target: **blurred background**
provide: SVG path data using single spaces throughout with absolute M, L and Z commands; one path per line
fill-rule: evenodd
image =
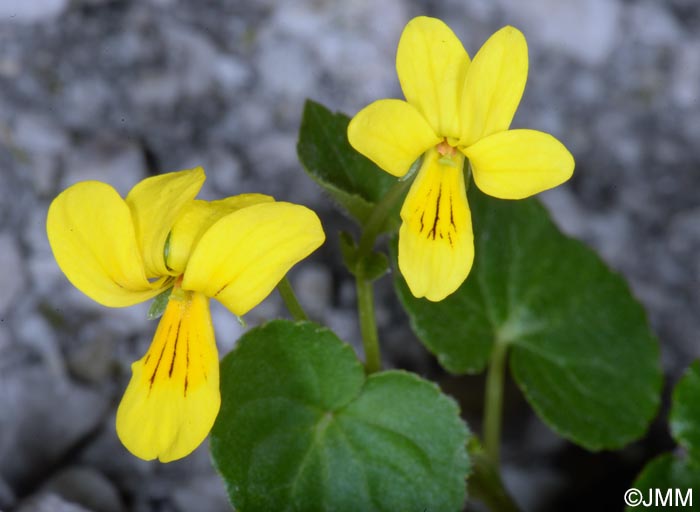
M 666 382 L 665 397 L 682 370 L 700 353 L 700 257 L 700 5 L 694 0 L 528 0 L 381 0 L 236 0 L 0 0 L 0 510 L 63 512 L 230 511 L 223 485 L 210 466 L 206 443 L 187 459 L 166 465 L 137 460 L 120 445 L 113 426 L 116 407 L 130 376 L 130 363 L 143 355 L 157 325 L 145 319 L 147 304 L 117 311 L 103 308 L 74 289 L 57 269 L 45 236 L 45 215 L 51 199 L 68 185 L 91 178 L 111 183 L 124 195 L 138 181 L 150 175 L 203 165 L 209 176 L 201 197 L 214 198 L 245 192 L 262 192 L 317 209 L 329 235 L 327 245 L 292 271 L 291 280 L 311 316 L 359 347 L 353 281 L 340 265 L 336 229 L 351 227 L 300 169 L 295 148 L 301 112 L 307 96 L 350 115 L 377 98 L 401 96 L 394 68 L 395 49 L 403 26 L 416 14 L 437 16 L 448 22 L 472 56 L 491 33 L 507 23 L 521 28 L 529 42 L 531 76 L 513 126 L 546 130 L 562 140 L 576 157 L 577 169 L 571 182 L 541 197 L 562 229 L 597 249 L 608 264 L 628 278 L 635 294 L 644 304 L 661 343 Z M 665 423 L 666 406 L 645 439 L 617 453 L 589 453 L 555 437 L 531 412 L 512 382 L 506 389 L 504 471 L 507 485 L 526 511 L 622 510 L 622 494 L 648 457 L 672 446 Z M 378 317 L 387 365 L 410 369 L 436 381 L 457 397 L 472 428 L 479 430 L 484 377 L 447 377 L 411 334 L 386 277 L 377 284 Z M 243 329 L 223 308 L 212 306 L 221 354 L 229 351 Z M 249 326 L 285 313 L 276 293 L 247 316 Z

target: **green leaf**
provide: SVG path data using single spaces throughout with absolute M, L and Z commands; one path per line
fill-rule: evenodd
M 685 458 L 679 458 L 670 453 L 666 453 L 659 456 L 648 463 L 633 485 L 633 488 L 641 492 L 635 496 L 635 504 L 641 495 L 644 503 L 633 506 L 629 506 L 625 509 L 629 512 L 641 509 L 645 511 L 661 511 L 675 510 L 677 505 L 680 510 L 690 509 L 678 506 L 681 502 L 677 499 L 685 499 L 688 488 L 694 490 L 693 498 L 697 501 L 700 488 L 700 466 L 690 464 Z M 657 489 L 661 492 L 663 498 L 670 489 L 672 498 L 677 501 L 663 503 L 656 495 Z M 652 506 L 643 506 L 645 502 Z M 686 506 L 691 504 L 685 501 Z
M 162 292 L 154 298 L 151 304 L 147 313 L 147 320 L 154 320 L 160 318 L 164 312 L 167 306 L 173 287 L 171 287 Z
M 340 247 L 344 265 L 353 273 L 355 272 L 357 261 L 357 245 L 351 234 L 341 231 L 339 234 Z
M 672 436 L 686 451 L 677 454 L 671 453 L 666 453 L 659 456 L 649 462 L 637 478 L 633 488 L 640 489 L 646 498 L 649 489 L 684 489 L 692 488 L 700 492 L 700 404 L 698 399 L 700 395 L 700 361 L 696 361 L 689 368 L 674 389 L 669 421 Z M 650 507 L 644 510 L 668 510 L 662 507 Z
M 690 367 L 674 389 L 672 409 L 670 415 L 670 426 L 672 435 L 688 452 L 689 457 L 700 465 L 700 361 L 695 361 Z
M 363 225 L 375 205 L 395 182 L 396 178 L 378 168 L 375 164 L 354 150 L 347 141 L 347 127 L 350 119 L 342 113 L 334 113 L 318 103 L 307 100 L 304 109 L 297 148 L 299 158 L 310 177 L 330 194 L 348 213 Z M 398 215 L 390 215 L 384 230 L 396 229 L 398 221 Z
M 435 385 L 407 372 L 389 371 L 365 377 L 362 366 L 349 345 L 343 343 L 330 331 L 307 322 L 274 321 L 247 332 L 221 364 L 222 406 L 212 432 L 211 448 L 215 464 L 225 481 L 232 502 L 237 510 L 248 512 L 263 511 L 460 511 L 465 498 L 465 479 L 468 469 L 466 446 L 468 433 L 454 401 L 441 393 Z
M 387 273 L 389 268 L 389 262 L 387 256 L 381 252 L 372 252 L 367 257 L 364 262 L 361 270 L 363 278 L 374 281 Z
M 354 240 L 351 235 L 345 232 L 340 232 L 340 245 L 344 264 L 354 275 L 358 275 L 362 278 L 372 281 L 377 279 L 387 273 L 389 269 L 389 262 L 387 256 L 381 252 L 371 252 L 366 256 L 362 262 L 358 262 L 357 247 Z
M 607 268 L 597 255 L 583 244 L 560 233 L 538 200 L 504 201 L 486 196 L 471 185 L 469 193 L 475 236 L 475 264 L 466 282 L 451 296 L 438 304 L 414 298 L 397 271 L 396 288 L 416 334 L 446 369 L 454 373 L 472 373 L 484 370 L 494 343 L 506 344 L 510 352 L 510 367 L 515 380 L 538 415 L 557 433 L 591 450 L 619 447 L 641 436 L 657 410 L 662 378 L 660 369 L 658 343 L 649 329 L 643 308 L 632 296 L 624 279 Z

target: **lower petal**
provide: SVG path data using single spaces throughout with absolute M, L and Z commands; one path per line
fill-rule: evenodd
M 571 178 L 574 168 L 574 159 L 564 145 L 551 135 L 534 130 L 520 129 L 497 133 L 484 138 L 463 150 L 464 154 L 469 158 L 476 185 L 486 194 L 503 199 L 522 199 L 559 185 Z
M 472 266 L 474 254 L 471 218 L 467 202 L 463 170 L 463 159 L 460 155 L 450 158 L 442 157 L 436 150 L 431 150 L 426 155 L 421 169 L 402 207 L 401 214 L 403 222 L 399 232 L 399 267 L 413 295 L 433 301 L 440 301 L 452 293 L 464 282 Z
M 117 432 L 124 446 L 134 455 L 145 460 L 158 459 L 162 462 L 169 462 L 186 456 L 199 446 L 209 433 L 218 413 L 220 403 L 219 380 L 219 363 L 207 298 L 200 293 L 186 292 L 178 288 L 173 292 L 150 347 L 145 356 L 132 365 L 132 377 L 117 412 Z

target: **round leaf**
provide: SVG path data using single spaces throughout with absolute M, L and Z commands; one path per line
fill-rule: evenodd
M 700 361 L 696 361 L 689 368 L 674 390 L 672 407 L 670 415 L 670 424 L 672 435 L 688 452 L 690 458 L 700 465 Z
M 494 343 L 503 343 L 509 347 L 511 372 L 530 404 L 544 421 L 559 434 L 589 449 L 617 448 L 641 436 L 658 408 L 661 383 L 658 343 L 649 329 L 644 311 L 620 276 L 608 269 L 596 254 L 581 243 L 560 234 L 537 199 L 505 201 L 486 196 L 471 185 L 469 195 L 475 234 L 475 264 L 467 280 L 453 295 L 438 304 L 413 298 L 401 278 L 397 277 L 397 290 L 417 335 L 450 372 L 459 373 L 480 371 L 485 367 Z
M 465 497 L 465 479 L 468 469 L 466 450 L 467 431 L 454 401 L 442 394 L 435 385 L 406 372 L 390 371 L 365 377 L 362 366 L 349 346 L 343 343 L 330 331 L 307 322 L 275 321 L 245 333 L 236 347 L 221 363 L 222 407 L 212 432 L 211 447 L 216 466 L 226 482 L 232 504 L 242 512 L 269 511 L 338 511 L 461 510 Z
M 644 501 L 643 503 L 626 507 L 627 512 L 641 509 L 645 511 L 656 511 L 661 512 L 675 509 L 672 504 L 682 510 L 685 509 L 681 504 L 688 506 L 692 504 L 692 499 L 688 502 L 688 489 L 700 490 L 700 466 L 691 464 L 688 460 L 679 458 L 670 453 L 666 453 L 659 456 L 648 463 L 633 485 L 633 488 L 639 491 L 635 497 L 635 502 L 641 497 Z M 698 498 L 691 493 L 690 497 Z M 644 506 L 646 502 L 649 506 Z

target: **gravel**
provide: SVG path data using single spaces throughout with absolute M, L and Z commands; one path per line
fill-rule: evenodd
M 700 7 L 693 1 L 553 0 L 463 0 L 405 0 L 334 2 L 327 0 L 232 2 L 168 0 L 37 0 L 0 2 L 0 269 L 0 502 L 0 507 L 29 511 L 193 510 L 196 503 L 213 512 L 228 510 L 223 485 L 210 466 L 206 445 L 186 459 L 166 466 L 136 460 L 119 444 L 114 431 L 114 411 L 129 376 L 129 364 L 145 352 L 156 325 L 145 320 L 146 305 L 116 311 L 101 307 L 74 290 L 55 265 L 45 237 L 44 219 L 51 199 L 65 187 L 85 178 L 107 181 L 123 193 L 144 176 L 203 165 L 209 174 L 202 197 L 213 198 L 244 192 L 260 192 L 317 209 L 329 234 L 327 246 L 292 271 L 291 279 L 312 315 L 361 350 L 351 277 L 340 267 L 334 232 L 349 226 L 301 170 L 294 146 L 304 99 L 308 97 L 352 114 L 374 99 L 400 96 L 394 65 L 395 45 L 406 21 L 421 12 L 443 18 L 452 26 L 472 55 L 489 34 L 507 23 L 520 27 L 528 37 L 531 59 L 529 83 L 514 126 L 548 130 L 565 142 L 577 159 L 577 172 L 569 184 L 541 196 L 563 230 L 593 246 L 612 267 L 626 275 L 661 340 L 664 369 L 671 380 L 698 355 L 700 220 L 697 193 L 700 188 Z M 573 470 L 557 466 L 557 459 L 577 450 L 544 432 L 521 403 L 513 420 L 528 426 L 521 435 L 506 429 L 506 479 L 535 510 L 549 510 L 572 492 Z M 377 284 L 378 322 L 384 338 L 386 365 L 412 369 L 443 382 L 446 378 L 405 327 L 405 320 L 385 278 Z M 606 465 L 631 479 L 654 446 L 668 442 L 664 428 L 656 428 L 653 438 L 631 455 L 605 458 Z M 213 307 L 221 354 L 228 352 L 245 329 L 222 308 Z M 580 470 L 616 508 L 621 497 L 595 471 L 596 456 L 575 451 Z M 286 313 L 275 293 L 245 318 L 249 326 Z M 581 495 L 577 510 L 605 507 Z M 473 378 L 450 381 L 453 389 L 479 383 Z M 464 405 L 466 417 L 478 416 L 479 402 Z M 543 460 L 537 472 L 528 471 L 530 460 Z M 525 461 L 517 448 L 531 445 Z

